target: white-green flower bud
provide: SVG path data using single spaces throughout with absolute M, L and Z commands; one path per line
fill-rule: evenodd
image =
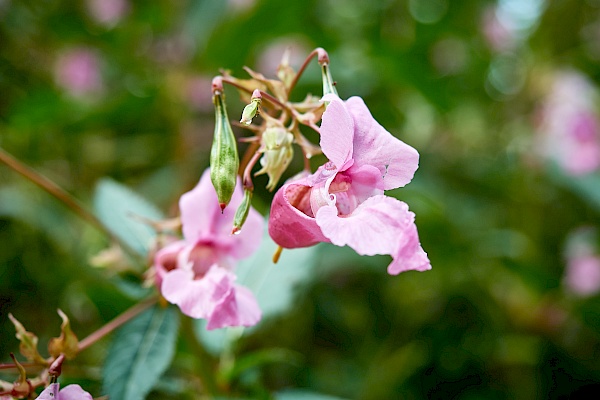
M 261 138 L 263 155 L 260 161 L 262 169 L 257 172 L 256 175 L 267 173 L 269 177 L 269 181 L 266 187 L 271 191 L 275 188 L 281 176 L 291 162 L 293 155 L 293 150 L 292 145 L 294 138 L 293 134 L 289 132 L 282 127 L 272 127 L 266 129 Z
M 247 125 L 250 125 L 254 117 L 259 114 L 262 97 L 259 90 L 257 88 L 253 93 L 250 104 L 246 105 L 242 113 L 242 117 L 241 118 L 240 123 Z

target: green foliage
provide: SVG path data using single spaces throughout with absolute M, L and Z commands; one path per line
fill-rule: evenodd
M 103 367 L 103 390 L 112 400 L 140 400 L 144 399 L 170 364 L 174 354 L 178 331 L 179 320 L 177 311 L 171 307 L 165 309 L 155 306 L 136 317 L 121 328 L 115 336 Z
M 94 200 L 94 207 L 98 217 L 111 231 L 140 255 L 146 257 L 155 236 L 155 230 L 150 226 L 149 222 L 156 222 L 163 218 L 163 214 L 153 205 L 126 187 L 110 179 L 103 179 L 97 184 Z
M 415 214 L 421 242 L 432 261 L 433 271 L 389 277 L 385 272 L 389 257 L 357 257 L 351 249 L 329 245 L 284 252 L 278 265 L 270 263 L 275 247 L 268 238 L 260 252 L 237 268 L 239 282 L 256 292 L 265 319 L 255 328 L 196 332 L 213 355 L 227 350 L 212 366 L 214 371 L 231 371 L 222 398 L 311 396 L 312 391 L 342 398 L 380 399 L 385 398 L 570 398 L 586 385 L 596 390 L 600 381 L 600 308 L 598 296 L 578 297 L 565 286 L 565 242 L 573 228 L 598 225 L 600 206 L 598 173 L 577 177 L 541 167 L 536 141 L 540 110 L 555 70 L 573 69 L 584 73 L 597 88 L 600 84 L 598 33 L 600 10 L 597 0 L 526 1 L 304 0 L 213 1 L 130 1 L 127 15 L 110 26 L 93 19 L 86 1 L 0 1 L 0 146 L 57 182 L 95 212 L 105 225 L 144 259 L 156 234 L 139 216 L 153 220 L 177 215 L 177 198 L 194 185 L 207 165 L 214 122 L 209 79 L 224 68 L 243 78 L 243 64 L 271 76 L 284 46 L 293 45 L 291 64 L 297 67 L 310 49 L 319 46 L 329 51 L 331 75 L 342 98 L 360 94 L 382 126 L 420 151 L 420 168 L 411 184 L 389 193 L 407 203 Z M 104 247 L 107 238 L 4 166 L 0 166 L 0 316 L 14 315 L 44 343 L 56 333 L 56 308 L 68 315 L 80 340 L 155 288 L 140 289 L 141 276 L 112 276 L 88 266 L 87 260 Z M 106 358 L 108 374 L 120 370 L 148 394 L 171 357 L 163 348 L 151 354 L 163 363 L 151 376 L 123 366 L 135 358 L 123 359 L 100 343 L 83 352 L 64 369 L 64 380 L 77 380 L 96 397 L 114 393 L 112 384 L 103 389 L 93 367 Z M 84 48 L 97 55 L 102 90 L 82 96 L 74 95 L 56 80 L 58 63 L 68 51 Z M 196 356 L 184 343 L 172 350 L 172 376 L 159 382 L 161 399 L 197 399 L 201 392 Z M 140 341 L 157 343 L 168 334 L 174 347 L 177 310 L 152 309 L 123 329 L 141 340 L 127 343 L 141 351 Z M 533 22 L 506 51 L 492 46 L 484 31 L 486 19 L 498 5 Z M 320 70 L 312 62 L 291 96 L 299 102 L 306 92 L 321 93 Z M 3 361 L 20 346 L 10 320 L 0 317 L 0 356 Z M 268 177 L 256 176 L 252 203 L 265 215 L 273 195 L 264 189 Z M 232 88 L 226 88 L 230 117 L 240 116 L 243 108 Z M 303 168 L 299 150 L 280 182 Z M 152 321 L 163 327 L 152 342 L 147 330 Z M 2 369 L 0 379 L 10 381 L 16 377 Z M 536 18 L 521 13 L 541 6 Z M 324 161 L 322 156 L 311 159 L 313 170 Z M 251 134 L 233 127 L 237 139 Z M 134 186 L 150 203 L 128 189 Z M 303 131 L 315 144 L 319 138 Z

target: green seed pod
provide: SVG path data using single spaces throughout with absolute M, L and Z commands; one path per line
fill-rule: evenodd
M 322 72 L 323 90 L 323 95 L 331 94 L 338 95 L 337 91 L 335 87 L 335 83 L 332 79 L 329 67 L 329 58 L 327 53 L 323 49 L 319 48 L 318 59 L 318 61 L 321 67 Z
M 323 64 L 321 67 L 322 71 L 323 89 L 323 95 L 332 94 L 338 95 L 337 91 L 335 87 L 335 83 L 333 82 L 328 64 Z
M 239 166 L 239 161 L 236 140 L 229 121 L 222 91 L 214 91 L 213 102 L 215 106 L 215 126 L 214 137 L 210 156 L 211 176 L 211 180 L 216 191 L 219 203 L 223 211 L 228 204 L 235 189 L 237 173 Z
M 253 192 L 248 189 L 244 189 L 244 197 L 241 203 L 236 212 L 234 219 L 233 225 L 232 234 L 239 234 L 243 225 L 245 222 L 249 213 L 251 206 L 251 201 Z

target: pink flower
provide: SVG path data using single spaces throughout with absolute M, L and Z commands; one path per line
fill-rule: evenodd
M 82 389 L 79 385 L 73 384 L 67 386 L 59 391 L 59 383 L 53 383 L 44 389 L 36 399 L 39 400 L 93 400 L 92 396 L 87 392 Z
M 127 0 L 87 0 L 87 5 L 88 11 L 92 18 L 97 22 L 108 27 L 112 27 L 118 23 L 125 15 L 129 11 L 130 5 Z
M 330 102 L 323 116 L 321 128 L 321 148 L 330 161 L 320 167 L 313 175 L 287 183 L 276 193 L 272 204 L 269 225 L 269 233 L 275 242 L 285 248 L 305 247 L 321 242 L 330 242 L 339 246 L 348 245 L 362 255 L 389 254 L 394 259 L 387 269 L 391 275 L 410 270 L 424 271 L 431 268 L 427 255 L 420 245 L 413 214 L 405 203 L 384 195 L 384 190 L 398 188 L 410 182 L 418 166 L 418 154 L 416 150 L 395 138 L 375 121 L 361 98 L 353 96 L 344 103 L 337 96 L 329 95 L 323 99 Z
M 157 273 L 157 284 L 166 300 L 179 306 L 183 313 L 192 317 L 208 319 L 207 330 L 229 326 L 250 326 L 256 324 L 261 316 L 261 312 L 253 295 L 247 288 L 234 284 L 236 278 L 233 272 L 235 261 L 248 257 L 259 248 L 263 229 L 263 219 L 257 211 L 251 209 L 241 232 L 235 235 L 231 234 L 233 220 L 237 206 L 241 203 L 243 196 L 239 181 L 229 206 L 222 213 L 207 169 L 196 187 L 182 196 L 179 203 L 181 212 L 183 239 L 169 244 L 158 252 L 155 257 L 155 266 Z
M 577 257 L 568 260 L 567 268 L 565 278 L 565 284 L 570 291 L 581 296 L 590 296 L 594 295 L 600 291 L 600 257 L 597 255 L 587 255 L 585 256 Z
M 67 51 L 60 55 L 56 63 L 54 70 L 55 80 L 58 85 L 71 95 L 75 97 L 84 97 L 88 95 L 100 93 L 103 89 L 103 83 L 100 71 L 100 60 L 97 54 L 94 50 L 87 48 L 75 48 Z
M 542 120 L 539 128 L 538 147 L 542 156 L 555 161 L 570 175 L 577 176 L 593 172 L 600 168 L 600 124 L 596 110 L 596 91 L 592 84 L 581 74 L 574 71 L 557 73 L 552 89 L 543 106 L 542 113 Z

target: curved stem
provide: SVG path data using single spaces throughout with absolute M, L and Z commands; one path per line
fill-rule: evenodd
M 159 297 L 152 297 L 133 306 L 97 330 L 95 331 L 79 342 L 78 349 L 80 351 L 84 350 L 107 335 L 147 309 L 156 303 Z
M 316 48 L 308 55 L 299 69 L 296 75 L 293 80 L 290 84 L 290 86 L 287 91 L 288 97 L 289 99 L 289 94 L 290 94 L 297 83 L 302 74 L 303 74 L 309 63 L 312 59 L 313 58 L 318 55 L 321 56 L 321 52 L 325 51 L 322 48 Z
M 251 173 L 252 169 L 258 160 L 261 154 L 258 150 L 257 150 L 246 166 L 246 167 L 243 174 L 242 181 L 243 187 L 247 189 L 252 190 L 254 189 L 254 185 L 253 185 Z
M 118 237 L 99 220 L 94 214 L 90 212 L 75 198 L 55 183 L 48 178 L 21 162 L 3 149 L 0 147 L 0 161 L 10 168 L 38 186 L 61 202 L 69 208 L 81 218 L 97 228 L 109 237 L 113 241 L 117 243 L 129 254 L 139 261 L 141 260 L 140 255 Z

